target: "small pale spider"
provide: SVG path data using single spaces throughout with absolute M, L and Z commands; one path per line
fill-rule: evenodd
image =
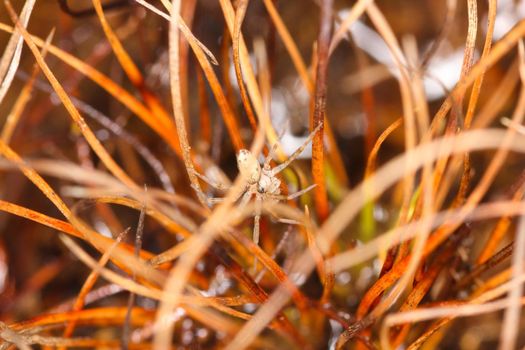
M 237 155 L 237 164 L 240 176 L 244 179 L 246 186 L 240 195 L 240 207 L 245 207 L 254 195 L 255 197 L 255 212 L 254 219 L 253 240 L 256 245 L 259 241 L 260 221 L 263 201 L 269 201 L 290 200 L 296 198 L 309 191 L 316 186 L 315 184 L 297 192 L 287 195 L 282 195 L 280 189 L 281 182 L 278 178 L 277 175 L 291 164 L 304 150 L 308 144 L 319 130 L 321 126 L 320 124 L 308 137 L 305 141 L 287 160 L 275 167 L 271 168 L 272 155 L 275 150 L 275 144 L 270 151 L 262 166 L 257 159 L 249 150 L 241 149 Z M 221 190 L 226 189 L 226 186 L 215 184 L 203 175 L 197 174 L 202 180 Z M 286 223 L 297 223 L 292 220 L 278 218 L 279 221 Z M 210 202 L 220 201 L 220 199 L 211 199 Z

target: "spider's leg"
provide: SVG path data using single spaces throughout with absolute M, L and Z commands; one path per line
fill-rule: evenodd
M 194 174 L 200 179 L 209 185 L 220 191 L 224 191 L 228 190 L 231 186 L 225 185 L 226 184 L 217 183 L 210 179 L 206 176 L 196 171 L 194 171 Z
M 301 196 L 317 186 L 316 184 L 313 184 L 304 189 L 288 195 L 274 194 L 268 194 L 266 195 L 272 198 L 272 199 L 283 200 L 291 200 Z
M 291 194 L 287 195 L 286 198 L 287 200 L 291 200 L 301 196 L 302 195 L 308 192 L 317 186 L 317 184 L 312 184 L 306 188 Z
M 309 143 L 310 143 L 315 135 L 320 129 L 322 125 L 323 124 L 319 124 L 310 134 L 303 144 L 289 157 L 286 161 L 272 169 L 273 176 L 274 175 L 279 173 L 283 170 L 290 165 L 290 163 L 294 161 L 304 150 L 308 144 Z
M 224 198 L 220 197 L 210 197 L 212 198 L 208 198 L 207 200 L 209 204 L 213 204 L 220 203 L 224 201 Z
M 274 160 L 275 153 L 279 142 L 275 142 L 269 150 L 268 155 L 269 156 L 265 159 L 264 166 L 267 170 L 268 169 L 272 160 L 273 158 Z M 288 120 L 284 123 L 286 123 L 278 135 L 278 140 L 281 140 L 284 135 L 285 132 L 288 127 L 289 122 Z
M 242 195 L 241 202 L 240 200 L 239 206 L 240 208 L 244 208 L 249 202 L 254 192 L 253 191 L 250 187 L 245 190 L 245 192 L 240 192 L 239 196 Z M 236 201 L 238 198 L 235 200 Z
M 269 150 L 267 158 L 266 158 L 263 166 L 266 170 L 267 169 L 270 167 L 270 164 L 275 154 L 275 152 L 277 148 L 278 143 L 276 141 Z
M 212 204 L 208 202 L 208 198 L 206 194 L 203 192 L 201 188 L 193 184 L 190 184 L 191 188 L 195 191 L 198 197 L 203 201 L 209 204 Z
M 296 220 L 284 218 L 280 217 L 272 208 L 267 208 L 267 209 L 271 215 L 276 221 L 284 224 L 297 225 L 301 225 L 301 222 L 300 222 Z
M 253 236 L 253 240 L 255 244 L 259 244 L 260 224 L 260 220 L 262 209 L 262 195 L 258 193 L 256 194 L 255 207 L 254 225 Z
M 258 245 L 259 241 L 260 229 L 260 221 L 262 209 L 262 195 L 257 192 L 256 194 L 255 207 L 254 225 L 253 234 L 253 240 L 256 245 Z M 253 267 L 253 271 L 255 274 L 258 261 L 256 255 L 254 258 Z
M 299 221 L 291 219 L 281 218 L 280 217 L 276 217 L 276 220 L 281 223 L 285 224 L 294 225 L 300 225 L 303 224 Z

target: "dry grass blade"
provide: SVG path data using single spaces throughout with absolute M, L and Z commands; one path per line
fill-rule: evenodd
M 403 54 L 391 27 L 384 16 L 376 5 L 373 3 L 366 8 L 367 13 L 377 30 L 381 35 L 388 47 L 396 65 L 400 75 L 398 81 L 402 98 L 405 138 L 405 147 L 406 151 L 413 149 L 417 143 L 417 136 L 416 117 L 414 111 L 414 100 L 413 96 L 415 93 L 412 86 L 406 66 L 407 60 Z M 408 214 L 410 202 L 413 194 L 414 180 L 413 176 L 406 176 L 403 185 L 403 201 L 398 219 L 402 223 L 408 220 Z M 410 158 L 406 166 L 407 168 L 411 167 Z M 421 121 L 421 126 L 425 123 Z
M 104 14 L 100 0 L 92 0 L 94 8 L 96 12 L 106 36 L 114 52 L 122 67 L 133 84 L 140 87 L 144 85 L 143 77 L 138 68 L 135 64 L 122 45 L 120 41 L 109 25 Z M 162 122 L 168 123 L 171 121 L 165 120 Z M 159 115 L 155 116 L 159 118 Z
M 145 209 L 148 216 L 150 216 L 165 228 L 169 232 L 173 234 L 179 234 L 186 238 L 191 236 L 191 230 L 194 230 L 196 227 L 194 223 L 190 221 L 180 225 L 171 217 L 168 216 L 162 212 L 155 209 L 156 208 L 149 207 Z M 120 205 L 128 207 L 140 211 L 142 208 L 142 204 L 139 202 L 134 200 L 121 197 L 97 197 L 96 200 L 102 203 L 111 203 Z
M 431 228 L 431 224 L 422 226 L 412 245 L 409 263 L 404 274 L 394 286 L 389 293 L 375 308 L 370 318 L 377 319 L 400 298 L 403 292 L 411 282 L 417 283 L 416 275 L 418 267 L 423 263 L 424 254 L 424 249 L 430 234 Z M 428 107 L 425 100 L 421 74 L 418 70 L 412 73 L 413 81 L 411 94 L 416 111 L 416 119 L 418 126 L 419 132 L 422 136 L 427 130 L 429 122 L 428 111 Z M 419 211 L 416 209 L 412 215 L 412 219 L 416 219 L 419 215 L 426 216 L 431 214 L 434 207 L 434 196 L 432 190 L 432 181 L 433 167 L 431 163 L 428 163 L 423 166 L 422 176 L 420 186 L 421 191 L 418 199 Z M 412 64 L 418 61 L 417 48 L 414 40 L 407 40 L 407 46 L 408 58 L 412 60 Z M 397 256 L 397 261 L 401 261 L 408 253 L 408 243 L 401 244 Z M 400 221 L 410 216 L 402 212 L 400 215 Z M 411 185 L 406 183 L 405 190 Z M 405 197 L 409 192 L 405 192 Z
M 131 316 L 132 310 L 135 305 L 135 293 L 130 293 L 128 300 L 128 311 L 126 315 L 123 327 L 122 342 L 122 346 L 126 349 L 129 345 L 130 340 L 131 324 Z M 144 202 L 140 212 L 140 214 L 135 235 L 134 254 L 136 258 L 140 258 L 140 252 L 142 248 L 143 242 L 144 224 L 146 208 L 147 203 Z M 133 273 L 132 277 L 134 281 L 136 281 L 136 277 Z
M 477 30 L 478 23 L 477 2 L 476 0 L 468 0 L 468 26 L 467 37 L 465 45 L 464 57 L 461 71 L 460 75 L 460 79 L 466 77 L 469 73 L 474 61 L 474 53 Z M 458 100 L 457 103 L 460 104 L 462 95 Z
M 250 0 L 238 0 L 235 16 L 234 27 L 232 36 L 232 40 L 233 62 L 241 99 L 250 124 L 254 132 L 257 128 L 257 122 L 252 108 L 249 99 L 244 82 L 240 58 L 240 45 L 241 31 L 242 23 Z
M 11 36 L 0 61 L 0 104 L 1 104 L 12 82 L 19 64 L 23 45 L 23 38 L 19 30 L 16 30 Z M 24 4 L 20 17 L 20 22 L 22 27 L 26 28 L 36 0 L 27 0 Z
M 373 2 L 373 0 L 360 0 L 352 6 L 350 11 L 345 17 L 335 32 L 333 36 L 331 41 L 329 51 L 331 55 L 338 45 L 344 38 L 349 29 L 354 22 L 366 11 L 369 4 Z
M 46 159 L 35 159 L 24 164 L 38 173 L 52 176 L 61 179 L 90 186 L 89 188 L 81 187 L 62 187 L 62 193 L 73 197 L 95 199 L 106 202 L 127 206 L 140 211 L 141 206 L 140 201 L 144 199 L 142 192 L 138 194 L 130 191 L 119 181 L 105 172 L 91 169 L 87 170 L 76 164 L 62 161 Z M 149 192 L 155 200 L 156 207 L 148 208 L 147 213 L 164 225 L 169 231 L 176 232 L 186 235 L 196 227 L 195 222 L 188 216 L 181 214 L 179 210 L 174 210 L 173 206 L 179 206 L 187 209 L 201 217 L 206 217 L 206 212 L 197 203 L 185 197 L 164 192 L 157 189 L 151 188 Z M 17 158 L 6 157 L 9 161 L 0 161 L 0 169 L 17 169 Z M 126 197 L 137 198 L 132 199 Z
M 388 316 L 381 331 L 382 335 L 382 344 L 386 345 L 386 336 L 389 328 L 395 325 L 410 322 L 417 322 L 442 317 L 448 317 L 439 323 L 441 326 L 452 318 L 460 316 L 470 316 L 500 310 L 512 303 L 508 297 L 497 301 L 492 301 L 525 282 L 525 275 L 521 274 L 509 282 L 497 286 L 484 292 L 484 293 L 471 298 L 468 302 L 458 305 L 455 303 L 451 306 L 439 307 L 415 310 L 391 315 Z M 416 349 L 426 340 L 429 334 L 427 334 L 410 345 L 409 349 Z M 525 298 L 519 298 L 520 305 L 525 303 Z
M 419 304 L 431 287 L 436 278 L 453 254 L 455 249 L 454 242 L 450 242 L 445 248 L 445 252 L 442 252 L 439 257 L 433 265 L 429 267 L 421 281 L 418 282 L 408 296 L 403 304 L 399 309 L 400 312 L 416 309 Z M 394 337 L 392 348 L 397 348 L 408 334 L 410 329 L 411 324 L 404 324 Z M 389 345 L 385 348 L 390 348 L 390 343 Z
M 214 65 L 218 65 L 218 62 L 211 51 L 195 37 L 184 21 L 179 15 L 174 19 L 179 27 L 181 32 L 184 36 L 189 42 L 195 42 L 208 57 Z M 168 21 L 172 21 L 171 16 L 159 10 L 144 0 L 133 0 L 135 1 L 149 10 L 167 20 Z M 171 6 L 166 7 L 171 13 Z M 164 2 L 168 0 L 162 0 Z M 168 4 L 170 3 L 166 2 Z
M 508 303 L 503 320 L 499 349 L 511 349 L 516 347 L 518 338 L 521 309 L 523 290 L 523 284 L 519 283 L 512 287 L 507 297 Z M 518 280 L 524 274 L 525 270 L 524 259 L 525 261 L 525 216 L 521 216 L 518 222 L 515 243 L 515 248 L 513 249 L 512 262 L 512 280 Z
M 83 238 L 84 232 L 80 231 L 68 223 L 18 205 L 0 200 L 0 210 L 18 216 L 25 218 L 77 238 Z M 101 251 L 105 251 L 111 247 L 114 241 L 96 232 L 89 232 L 92 242 L 94 242 L 95 247 Z M 112 262 L 122 265 L 116 260 L 124 261 L 131 256 L 120 251 L 115 253 L 117 259 Z M 142 276 L 148 273 L 143 270 L 151 272 L 150 267 L 144 266 L 135 266 L 134 270 L 141 273 Z M 142 259 L 151 259 L 153 255 L 146 251 L 142 250 L 140 254 Z M 134 248 L 126 244 L 122 244 L 124 251 L 131 252 Z M 131 259 L 138 262 L 136 265 L 144 264 L 136 259 Z M 125 259 L 121 257 L 125 255 Z
M 394 132 L 402 123 L 404 119 L 399 118 L 386 128 L 379 136 L 370 151 L 368 157 L 367 164 L 365 169 L 364 178 L 367 179 L 371 175 L 372 175 L 376 168 L 376 164 L 379 150 L 390 134 Z M 373 217 L 374 201 L 369 201 L 367 205 L 364 209 L 361 217 L 362 219 L 362 228 L 364 237 L 369 237 L 375 230 L 375 221 Z M 383 263 L 383 269 L 387 266 Z
M 525 20 L 521 20 L 499 41 L 495 44 L 490 52 L 473 66 L 470 72 L 464 79 L 460 80 L 453 90 L 445 100 L 436 114 L 433 120 L 431 128 L 434 133 L 445 116 L 450 110 L 454 101 L 465 93 L 466 89 L 474 83 L 477 78 L 491 67 L 516 44 L 525 34 Z
M 33 169 L 24 162 L 17 153 L 12 150 L 9 146 L 0 141 L 0 154 L 7 159 L 15 164 L 29 180 L 35 184 L 39 189 L 57 208 L 68 220 L 73 220 L 71 211 L 63 201 L 42 177 Z
M 11 110 L 11 111 L 8 115 L 0 136 L 2 140 L 7 144 L 9 144 L 13 133 L 21 117 L 23 110 L 30 99 L 32 90 L 37 76 L 39 72 L 39 68 L 37 64 L 35 64 L 30 78 L 27 82 L 17 98 L 17 99 Z M 50 33 L 47 38 L 44 46 L 42 49 L 42 56 L 45 57 L 46 56 L 48 47 L 52 40 L 54 35 L 54 28 Z
M 310 213 L 308 207 L 309 206 L 305 206 L 305 214 L 307 218 L 307 224 L 304 231 L 306 238 L 307 243 L 310 250 L 313 258 L 316 262 L 317 272 L 321 278 L 323 285 L 323 294 L 321 298 L 321 303 L 323 304 L 327 302 L 330 296 L 333 287 L 334 281 L 334 275 L 332 267 L 330 263 L 325 261 L 323 256 L 316 245 L 314 231 L 312 225 L 313 224 L 309 224 L 310 220 Z
M 31 350 L 31 348 L 28 343 L 29 343 L 29 340 L 23 336 L 12 330 L 5 324 L 3 323 L 4 322 L 0 323 L 0 337 L 1 337 L 3 341 L 14 344 L 18 347 L 23 350 Z
M 172 10 L 172 20 L 170 21 L 169 42 L 170 42 L 169 49 L 170 84 L 171 88 L 172 101 L 176 126 L 181 149 L 186 170 L 191 183 L 192 187 L 196 192 L 197 196 L 203 207 L 208 207 L 208 202 L 202 190 L 191 158 L 189 141 L 187 137 L 183 106 L 182 107 L 179 62 L 179 37 L 176 19 L 179 15 L 180 7 L 180 2 Z
M 392 133 L 402 124 L 403 120 L 402 118 L 399 118 L 386 128 L 383 132 L 377 139 L 369 155 L 365 172 L 365 178 L 369 177 L 375 171 L 378 153 L 382 145 L 389 136 Z
M 517 83 L 519 82 L 518 65 L 519 67 L 519 58 L 516 58 L 505 74 L 498 86 L 493 92 L 494 92 L 477 114 L 472 126 L 474 128 L 483 128 L 488 126 L 496 118 L 501 114 L 501 110 L 508 101 L 511 94 L 515 91 Z
M 489 6 L 487 32 L 481 58 L 482 59 L 487 56 L 490 51 L 492 44 L 495 23 L 496 19 L 497 5 L 496 0 L 489 0 Z M 473 84 L 467 111 L 465 117 L 465 128 L 469 128 L 471 124 L 477 104 L 482 84 L 483 84 L 484 74 L 480 74 Z
M 511 224 L 510 217 L 505 216 L 500 218 L 495 226 L 491 232 L 487 241 L 485 245 L 479 255 L 477 259 L 477 265 L 483 264 L 489 260 L 496 250 L 505 236 Z M 525 193 L 525 188 L 524 184 L 525 180 L 525 174 L 521 174 L 523 175 L 518 179 L 517 186 L 513 186 L 510 188 L 512 200 L 518 203 L 522 200 Z
M 20 157 L 11 149 L 0 141 L 0 153 L 5 157 L 17 165 L 27 178 L 37 186 L 40 190 L 75 227 L 68 229 L 67 233 L 75 232 L 84 239 L 88 241 L 98 249 L 103 250 L 107 249 L 110 244 L 107 238 L 91 230 L 83 223 L 75 217 L 71 211 L 62 200 L 42 177 L 20 159 Z M 133 259 L 128 252 L 117 249 L 115 256 L 119 262 L 132 261 L 136 262 L 128 267 L 132 270 L 136 272 L 147 279 L 158 278 L 158 276 L 149 266 L 145 266 L 140 260 Z M 44 220 L 43 223 L 46 224 L 50 223 L 50 220 Z M 32 219 L 32 215 L 27 217 Z M 64 225 L 58 226 L 63 227 Z
M 210 110 L 208 100 L 208 93 L 207 93 L 202 71 L 199 68 L 196 73 L 197 77 L 198 88 L 199 96 L 199 111 L 200 139 L 204 142 L 206 147 L 210 149 L 212 142 L 212 130 L 211 125 Z

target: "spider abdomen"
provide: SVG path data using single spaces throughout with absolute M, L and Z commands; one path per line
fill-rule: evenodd
M 280 180 L 271 174 L 268 174 L 264 169 L 259 180 L 258 187 L 258 191 L 261 193 L 276 194 L 280 194 Z

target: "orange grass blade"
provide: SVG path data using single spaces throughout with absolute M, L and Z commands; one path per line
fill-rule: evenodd
M 87 295 L 91 290 L 98 279 L 99 274 L 95 268 L 89 275 L 86 279 L 82 287 L 77 296 L 72 308 L 72 311 L 76 312 L 82 310 L 85 304 L 85 299 Z M 121 242 L 129 231 L 129 229 L 122 232 L 106 252 L 102 255 L 97 264 L 98 267 L 104 267 L 110 259 L 111 254 L 116 246 L 121 243 Z M 69 338 L 73 333 L 76 326 L 76 321 L 71 321 L 67 323 L 62 336 L 65 338 Z
M 23 162 L 17 154 L 6 145 L 0 141 L 0 154 L 15 163 L 29 180 L 35 184 L 42 192 L 75 227 L 81 234 L 82 238 L 87 240 L 98 249 L 108 249 L 108 239 L 93 231 L 75 217 L 62 200 L 36 171 Z M 133 271 L 137 271 L 141 276 L 152 279 L 155 275 L 150 267 L 145 265 L 125 251 L 117 250 L 115 254 L 117 261 L 126 262 L 134 261 L 134 264 L 128 266 Z
M 93 6 L 96 12 L 105 34 L 121 66 L 130 80 L 139 91 L 152 112 L 153 117 L 166 128 L 173 127 L 173 123 L 170 117 L 157 98 L 148 91 L 145 85 L 144 79 L 140 71 L 131 58 L 127 53 L 118 38 L 109 25 L 105 17 L 100 0 L 93 0 Z
M 276 8 L 272 0 L 264 0 L 264 4 L 270 16 L 272 21 L 278 32 L 289 55 L 303 83 L 310 95 L 314 95 L 315 91 L 313 80 L 310 75 L 307 67 L 300 53 L 298 48 L 285 25 Z M 332 164 L 342 187 L 348 187 L 349 181 L 341 154 L 339 149 L 330 123 L 327 117 L 325 115 L 324 122 L 324 132 L 328 145 L 328 159 Z
M 50 217 L 46 215 L 18 205 L 0 200 L 0 210 L 38 223 L 48 227 L 78 238 L 83 238 L 83 233 L 75 228 L 70 223 Z M 94 241 L 100 243 L 100 246 L 96 249 L 103 250 L 99 247 L 109 247 L 113 244 L 113 240 L 96 232 L 91 232 L 93 242 Z M 142 249 L 141 254 L 142 259 L 150 259 L 154 255 Z M 122 247 L 128 251 L 132 251 L 134 248 L 124 243 Z
M 144 285 L 122 276 L 106 268 L 99 264 L 92 258 L 79 246 L 72 240 L 65 236 L 61 236 L 62 241 L 71 251 L 77 257 L 94 271 L 109 281 L 116 284 L 133 293 L 147 297 L 155 300 L 162 301 L 170 300 L 172 297 L 164 293 L 160 290 L 149 285 Z M 201 296 L 200 292 L 195 290 L 192 296 L 182 296 L 179 300 L 184 308 L 188 305 L 193 306 L 211 306 L 229 315 L 242 319 L 248 319 L 251 317 L 246 314 L 225 306 L 221 299 L 215 300 L 215 297 L 207 297 Z M 115 244 L 112 249 L 116 248 Z M 191 291 L 191 287 L 187 288 Z
M 104 325 L 121 324 L 125 316 L 127 309 L 126 307 L 103 307 L 99 308 L 87 309 L 75 312 L 76 311 L 70 311 L 62 313 L 43 315 L 33 319 L 19 322 L 9 325 L 12 329 L 20 331 L 22 330 L 51 325 L 62 324 L 73 320 L 83 325 Z M 135 307 L 132 312 L 134 313 L 133 321 L 135 325 L 140 326 L 151 320 L 154 315 L 153 311 Z
M 393 31 L 391 27 L 383 14 L 376 5 L 375 3 L 370 3 L 366 10 L 369 17 L 378 32 L 382 37 L 389 49 L 391 55 L 399 71 L 400 75 L 398 82 L 402 100 L 405 137 L 405 150 L 409 151 L 415 147 L 417 143 L 417 138 L 416 117 L 414 109 L 414 100 L 412 96 L 415 92 L 412 85 L 406 66 L 407 59 L 403 54 Z M 413 195 L 414 183 L 414 176 L 406 175 L 403 181 L 403 197 L 398 220 L 402 223 L 408 221 L 410 201 Z M 410 168 L 412 159 L 408 159 L 408 163 L 404 166 Z
M 314 86 L 306 65 L 294 41 L 276 8 L 272 0 L 263 0 L 265 6 L 279 35 L 280 36 L 287 51 L 303 83 L 310 95 L 314 93 Z
M 186 238 L 192 235 L 190 230 L 195 229 L 195 225 L 180 225 L 171 218 L 166 215 L 160 211 L 150 206 L 145 209 L 148 216 L 150 216 L 166 229 L 168 231 L 173 234 L 179 234 Z M 141 203 L 135 200 L 123 197 L 100 197 L 95 200 L 102 203 L 109 203 L 116 204 L 128 207 L 140 211 L 141 209 Z
M 39 65 L 58 95 L 71 117 L 83 134 L 93 150 L 110 171 L 120 180 L 125 184 L 132 189 L 136 188 L 137 186 L 129 176 L 122 170 L 105 149 L 92 131 L 87 125 L 82 117 L 63 88 L 49 68 L 28 33 L 20 24 L 8 0 L 6 3 L 9 12 L 23 36 L 25 41 L 35 57 Z
M 414 288 L 406 298 L 403 304 L 399 309 L 400 312 L 416 309 L 435 281 L 442 269 L 445 268 L 448 261 L 453 255 L 456 247 L 454 242 L 446 247 L 444 252 L 441 252 L 438 258 L 429 269 L 425 271 L 423 278 L 414 287 Z M 393 348 L 397 348 L 401 344 L 408 334 L 411 326 L 411 324 L 404 324 L 398 332 L 393 338 Z
M 105 90 L 135 114 L 166 141 L 178 155 L 182 154 L 177 140 L 173 136 L 176 132 L 174 123 L 168 128 L 158 123 L 152 112 L 137 100 L 131 94 L 115 83 L 109 78 L 97 70 L 75 57 L 61 50 L 53 45 L 49 45 L 49 52 L 78 71 L 86 76 Z M 45 44 L 43 40 L 34 36 L 30 36 L 34 44 L 42 48 Z M 8 32 L 12 32 L 13 28 L 0 22 L 0 30 Z
M 179 15 L 176 19 L 178 25 L 181 32 L 184 36 L 189 42 L 193 42 L 200 47 L 200 48 L 206 55 L 211 61 L 214 65 L 218 65 L 218 62 L 211 51 L 201 42 L 194 36 L 190 29 L 186 24 L 183 18 Z M 159 10 L 147 2 L 143 0 L 133 0 L 154 13 L 169 21 L 171 20 L 169 15 Z M 165 6 L 167 10 L 171 13 L 171 4 L 166 0 L 161 0 Z
M 196 74 L 197 78 L 199 101 L 199 123 L 200 129 L 199 137 L 204 143 L 206 148 L 210 149 L 212 141 L 212 134 L 211 119 L 209 105 L 208 100 L 208 96 L 202 71 L 201 69 L 197 69 Z
M 277 158 L 280 161 L 284 161 L 285 157 L 284 153 L 278 143 L 277 135 L 271 123 L 271 121 L 268 115 L 265 111 L 261 95 L 250 60 L 247 47 L 241 34 L 239 37 L 239 44 L 240 60 L 248 92 L 250 96 L 252 104 L 258 119 L 259 124 L 263 129 L 266 134 L 268 141 L 271 145 L 276 144 L 278 145 L 276 152 Z M 219 0 L 227 26 L 231 36 L 233 37 L 235 25 L 235 12 L 230 0 Z
M 500 218 L 495 226 L 491 232 L 488 236 L 489 237 L 477 259 L 477 265 L 484 264 L 488 259 L 492 257 L 498 247 L 505 236 L 511 224 L 511 219 L 507 216 L 503 216 L 505 217 Z M 522 199 L 525 194 L 525 173 L 522 173 L 520 177 L 516 183 L 511 186 L 508 193 L 511 197 L 511 200 L 519 203 Z
M 326 114 L 327 85 L 328 61 L 329 57 L 328 52 L 331 33 L 333 0 L 323 0 L 321 7 L 320 18 L 320 27 L 318 35 L 316 75 L 314 99 L 314 109 L 312 123 L 312 130 L 319 128 L 312 141 L 312 174 L 314 182 L 317 186 L 313 189 L 317 215 L 320 222 L 324 222 L 329 214 L 329 210 L 328 199 L 326 189 L 326 180 L 324 170 L 325 166 L 324 161 L 324 122 Z
M 500 338 L 499 349 L 511 349 L 516 348 L 518 339 L 521 312 L 522 307 L 523 283 L 515 283 L 510 289 L 507 296 L 508 304 L 504 313 Z M 510 280 L 518 282 L 525 272 L 525 216 L 521 216 L 518 221 L 517 228 L 515 236 L 514 247 L 511 259 L 512 274 Z

